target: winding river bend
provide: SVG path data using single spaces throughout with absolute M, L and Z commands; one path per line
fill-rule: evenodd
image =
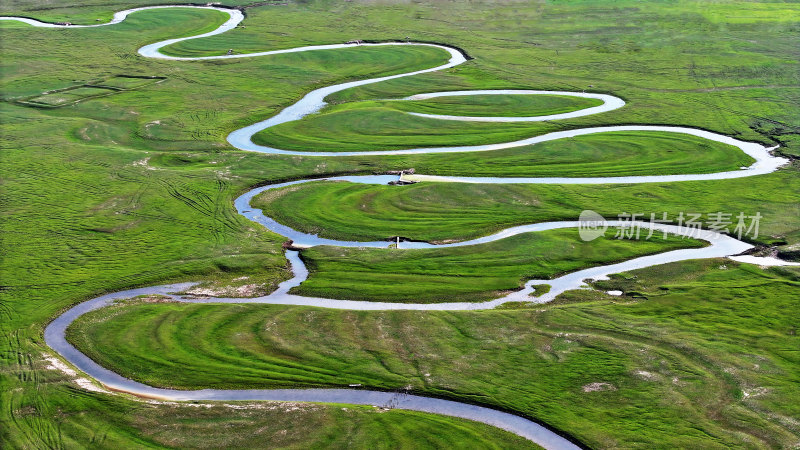
M 76 305 L 51 322 L 45 330 L 45 342 L 66 360 L 108 388 L 147 397 L 180 401 L 197 400 L 260 400 L 387 405 L 397 408 L 454 416 L 482 422 L 513 432 L 549 449 L 578 448 L 573 442 L 544 426 L 522 417 L 481 406 L 421 396 L 355 389 L 286 389 L 226 390 L 208 389 L 189 391 L 155 388 L 126 378 L 99 365 L 71 345 L 65 338 L 66 329 L 74 320 L 88 312 L 108 305 L 117 300 L 142 295 L 161 294 L 180 302 L 231 303 L 263 303 L 366 310 L 404 309 L 437 310 L 489 309 L 510 301 L 532 301 L 529 295 L 537 284 L 551 284 L 550 292 L 534 300 L 545 303 L 566 290 L 580 288 L 585 279 L 602 279 L 613 273 L 682 260 L 738 255 L 753 246 L 731 237 L 708 231 L 689 230 L 670 225 L 654 224 L 654 230 L 695 237 L 711 244 L 701 249 L 676 250 L 574 272 L 552 280 L 529 280 L 521 291 L 485 303 L 449 303 L 427 304 L 368 302 L 306 297 L 290 294 L 289 290 L 306 279 L 308 272 L 295 250 L 286 251 L 295 277 L 282 283 L 276 291 L 264 297 L 191 299 L 174 293 L 186 290 L 194 283 L 182 283 L 129 290 L 105 295 Z M 332 85 L 309 92 L 302 99 L 268 119 L 232 132 L 226 140 L 237 149 L 274 154 L 337 157 L 341 156 L 488 151 L 522 146 L 575 136 L 616 131 L 658 131 L 688 134 L 736 146 L 756 161 L 751 166 L 740 170 L 707 174 L 579 178 L 517 178 L 406 176 L 409 181 L 437 181 L 483 183 L 537 183 L 541 184 L 640 183 L 712 180 L 745 177 L 773 172 L 789 160 L 771 155 L 770 148 L 704 130 L 681 127 L 632 125 L 588 128 L 550 133 L 521 140 L 499 144 L 361 152 L 300 152 L 261 146 L 252 142 L 252 135 L 273 126 L 297 120 L 321 110 L 328 95 L 348 88 L 445 69 L 464 63 L 467 59 L 459 50 L 442 45 L 409 42 L 391 43 L 359 44 L 363 46 L 418 45 L 437 47 L 449 53 L 450 61 L 436 67 L 395 75 Z M 234 28 L 245 18 L 241 11 L 226 8 L 177 5 L 136 8 L 115 13 L 112 22 L 93 25 L 68 25 L 72 28 L 87 28 L 112 25 L 123 21 L 130 14 L 142 10 L 179 7 L 216 10 L 229 14 L 229 19 L 215 30 L 199 35 L 168 40 L 144 46 L 137 51 L 144 57 L 181 61 L 245 58 L 317 50 L 331 50 L 352 47 L 357 44 L 320 45 L 246 54 L 184 58 L 165 55 L 159 51 L 164 47 L 181 41 L 217 35 Z M 447 96 L 520 94 L 525 95 L 560 95 L 599 99 L 603 105 L 557 115 L 528 117 L 475 117 L 417 114 L 424 117 L 443 120 L 508 122 L 555 120 L 601 113 L 624 107 L 624 101 L 611 95 L 586 93 L 522 90 L 427 92 L 406 98 L 410 100 Z M 251 199 L 263 191 L 311 181 L 301 180 L 256 188 L 236 199 L 235 206 L 240 214 L 294 241 L 296 246 L 330 245 L 368 247 L 388 247 L 387 241 L 365 242 L 331 240 L 303 233 L 280 224 L 249 205 Z M 423 248 L 472 245 L 490 242 L 518 234 L 579 226 L 577 221 L 563 221 L 518 226 L 474 240 L 437 246 L 421 242 L 403 243 L 403 248 Z M 328 179 L 361 183 L 384 184 L 399 177 L 386 176 L 353 176 Z M 15 20 L 39 27 L 55 28 L 68 26 L 41 22 L 31 18 L 0 17 L 0 20 Z M 760 264 L 781 264 L 777 259 L 747 257 L 738 260 Z M 628 222 L 609 221 L 608 226 L 632 225 Z M 651 224 L 633 222 L 646 228 Z

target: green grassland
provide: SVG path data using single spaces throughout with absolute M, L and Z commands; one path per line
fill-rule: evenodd
M 447 417 L 406 411 L 347 405 L 320 405 L 293 403 L 273 405 L 251 404 L 243 411 L 224 406 L 144 408 L 136 418 L 141 431 L 157 445 L 187 448 L 265 448 L 312 449 L 345 448 L 355 442 L 369 448 L 450 448 L 468 445 L 474 448 L 497 449 L 507 448 L 536 449 L 540 447 L 525 439 L 490 426 Z
M 290 292 L 302 295 L 328 298 L 421 303 L 451 301 L 484 301 L 498 297 L 506 292 L 519 289 L 528 279 L 548 279 L 572 271 L 680 248 L 700 247 L 706 243 L 673 236 L 666 239 L 658 232 L 648 240 L 622 240 L 614 238 L 616 229 L 607 229 L 605 238 L 587 242 L 580 240 L 576 229 L 523 234 L 486 244 L 442 249 L 397 250 L 320 246 L 304 251 L 300 254 L 310 271 L 309 279 Z
M 300 95 L 312 80 L 328 84 L 363 69 L 361 76 L 414 67 L 417 49 L 403 49 L 397 53 L 361 52 L 349 67 L 321 70 L 329 57 L 247 62 L 249 68 L 238 72 L 225 65 L 173 65 L 132 56 L 139 45 L 182 34 L 194 34 L 215 28 L 225 16 L 189 10 L 136 13 L 126 22 L 112 27 L 87 30 L 42 30 L 5 22 L 2 71 L 4 79 L 3 97 L 8 100 L 121 74 L 167 76 L 166 82 L 56 110 L 34 109 L 0 102 L 4 126 L 2 158 L 3 182 L 2 334 L 3 338 L 2 395 L 4 407 L 0 439 L 11 447 L 95 444 L 102 446 L 139 445 L 179 445 L 204 427 L 181 425 L 167 441 L 147 438 L 147 426 L 137 425 L 151 414 L 139 412 L 137 403 L 76 390 L 41 365 L 43 326 L 67 306 L 100 293 L 170 280 L 211 278 L 220 282 L 247 275 L 270 287 L 289 276 L 280 245 L 282 239 L 236 215 L 231 200 L 249 186 L 269 177 L 299 177 L 317 170 L 318 161 L 254 161 L 234 175 L 227 166 L 214 164 L 225 132 L 214 128 L 215 117 L 245 123 L 258 119 L 249 111 L 220 109 L 223 98 L 235 103 L 235 87 L 209 95 L 206 83 L 221 84 L 250 80 L 254 87 L 260 75 L 283 81 L 269 92 L 262 92 L 260 108 L 276 107 Z M 154 167 L 149 161 L 177 148 L 210 157 L 206 164 L 174 164 L 170 167 Z M 409 435 L 397 434 L 402 442 L 422 442 L 428 433 L 414 434 L 411 422 L 433 420 L 422 414 L 404 418 Z M 480 432 L 451 429 L 443 435 L 464 442 Z M 292 432 L 308 437 L 295 445 L 311 445 L 318 436 L 295 426 Z M 160 120 L 173 127 L 160 134 L 147 125 Z M 235 425 L 222 410 L 215 408 L 216 423 Z M 330 423 L 342 425 L 348 417 L 326 414 Z M 325 438 L 333 445 L 356 435 L 352 434 Z M 92 62 L 82 59 L 86 47 L 94 50 Z M 466 423 L 461 430 L 482 430 L 487 427 Z M 215 431 L 221 439 L 234 439 L 233 433 Z M 497 442 L 517 442 L 517 437 L 497 437 Z M 184 153 L 177 158 L 191 159 L 195 153 Z M 241 160 L 241 153 L 226 161 Z
M 602 100 L 558 95 L 490 95 L 439 97 L 421 100 L 413 100 L 392 102 L 386 104 L 403 111 L 430 114 L 488 117 L 497 116 L 520 117 L 539 116 L 569 112 L 601 105 Z
M 68 378 L 38 365 L 33 366 L 39 374 L 35 379 L 26 381 L 36 384 L 41 396 L 47 398 L 48 404 L 27 405 L 11 410 L 17 424 L 26 424 L 32 427 L 31 434 L 20 438 L 38 441 L 51 447 L 84 448 L 88 445 L 97 448 L 276 448 L 305 449 L 345 448 L 356 442 L 375 448 L 386 448 L 386 442 L 395 442 L 397 446 L 406 448 L 423 446 L 443 448 L 473 443 L 476 448 L 540 448 L 527 440 L 487 425 L 436 415 L 361 406 L 263 402 L 195 403 L 188 404 L 135 401 L 119 396 L 93 394 L 78 388 Z M 38 425 L 45 423 L 39 415 L 48 407 L 53 409 L 59 420 L 54 421 L 60 434 L 48 437 Z
M 511 226 L 551 220 L 576 220 L 582 210 L 591 209 L 612 220 L 621 212 L 642 213 L 647 220 L 653 212 L 659 219 L 665 211 L 673 221 L 681 211 L 707 214 L 719 211 L 735 213 L 742 211 L 750 215 L 760 212 L 762 216 L 757 242 L 768 244 L 774 243 L 797 242 L 800 238 L 800 205 L 797 201 L 797 194 L 800 190 L 800 178 L 795 167 L 772 174 L 740 180 L 727 180 L 637 185 L 633 184 L 576 186 L 562 185 L 423 183 L 400 187 L 324 181 L 307 183 L 257 197 L 252 203 L 266 214 L 294 228 L 332 238 L 366 240 L 401 236 L 416 240 L 437 241 L 452 239 L 461 240 L 482 236 Z M 769 192 L 770 202 L 764 202 L 761 192 Z M 290 207 L 302 203 L 303 208 Z
M 283 180 L 346 173 L 368 173 L 412 167 L 430 174 L 542 175 L 543 170 L 528 150 L 470 154 L 343 158 L 269 156 L 235 151 L 223 140 L 230 131 L 270 116 L 318 86 L 436 66 L 447 56 L 431 48 L 363 48 L 212 62 L 173 62 L 139 58 L 134 50 L 143 44 L 213 30 L 226 16 L 211 11 L 161 10 L 136 13 L 119 25 L 90 29 L 40 29 L 3 21 L 0 54 L 2 145 L 0 152 L 2 257 L 0 261 L 0 439 L 5 447 L 119 447 L 137 445 L 187 446 L 213 431 L 207 445 L 236 445 L 237 430 L 271 432 L 273 424 L 256 425 L 237 410 L 156 405 L 80 390 L 42 363 L 44 325 L 67 307 L 101 293 L 169 281 L 255 277 L 268 286 L 289 276 L 280 245 L 283 239 L 237 216 L 231 200 L 251 186 Z M 362 87 L 335 94 L 330 102 L 376 101 L 438 90 L 505 88 L 609 92 L 627 100 L 625 109 L 541 126 L 533 134 L 546 130 L 620 123 L 666 124 L 699 127 L 767 144 L 782 143 L 782 153 L 799 155 L 798 5 L 768 2 L 572 2 L 484 3 L 472 2 L 380 3 L 323 1 L 247 8 L 245 26 L 216 37 L 173 45 L 167 52 L 188 55 L 257 51 L 362 39 L 415 39 L 457 44 L 477 59 L 451 70 Z M 399 234 L 420 239 L 460 239 L 517 223 L 575 217 L 586 205 L 612 217 L 622 210 L 762 211 L 765 243 L 798 242 L 798 169 L 790 167 L 772 175 L 727 181 L 634 186 L 490 186 L 416 185 L 391 192 L 403 202 L 365 217 L 355 205 L 347 214 L 364 229 L 340 225 L 338 216 L 309 218 L 333 234 L 386 237 Z M 755 440 L 719 428 L 758 429 L 765 443 L 797 442 L 797 432 L 756 421 L 740 411 L 728 372 L 691 370 L 707 383 L 676 399 L 639 440 L 652 448 L 668 438 L 730 443 Z M 350 415 L 333 408 L 313 420 L 291 415 L 268 439 L 277 446 L 343 446 L 374 442 L 350 423 L 390 430 L 394 439 L 419 445 L 442 418 L 394 412 L 379 416 L 349 406 Z M 639 421 L 659 415 L 628 401 L 619 391 L 594 393 L 603 398 L 566 410 L 547 396 L 520 397 L 508 408 L 548 421 L 598 447 L 631 440 Z M 48 110 L 15 105 L 13 100 L 120 75 L 165 76 L 166 82 Z M 84 24 L 109 19 L 115 10 L 155 3 L 149 0 L 81 3 L 10 0 L 0 5 L 1 13 Z M 681 330 L 687 338 L 706 344 L 721 331 L 747 326 L 780 328 L 789 315 L 741 317 L 717 304 Z M 448 395 L 473 396 L 483 403 L 498 401 L 495 369 L 486 366 L 475 385 L 443 359 L 437 377 L 449 373 Z M 749 396 L 746 400 L 790 425 L 782 402 L 796 401 L 797 394 L 781 387 L 790 377 L 774 371 L 775 399 Z M 474 315 L 462 328 L 498 329 L 517 318 L 528 332 L 535 309 Z M 795 284 L 775 281 L 761 298 L 746 288 L 747 306 L 771 308 L 798 296 Z M 515 438 L 470 423 L 444 433 L 461 446 L 477 440 L 476 432 L 501 445 L 516 446 Z M 642 309 L 641 320 L 677 321 L 699 303 L 685 293 L 669 291 L 673 300 L 652 318 Z M 616 171 L 607 161 L 621 158 L 620 170 L 632 171 L 633 151 L 588 149 L 581 151 L 610 174 Z M 699 297 L 701 302 L 722 302 L 746 282 L 731 278 Z M 317 332 L 293 322 L 292 314 L 346 314 L 339 312 L 274 307 L 297 333 Z M 741 155 L 710 146 L 707 164 L 733 164 Z M 562 317 L 564 325 L 580 331 L 585 325 L 580 302 Z M 638 361 L 640 353 L 604 343 L 607 358 Z M 588 356 L 575 364 L 588 375 L 615 368 Z M 770 343 L 756 339 L 738 344 L 749 354 L 769 354 Z M 487 364 L 501 364 L 502 344 L 480 358 Z M 448 327 L 438 345 L 448 349 L 461 334 Z M 551 161 L 563 175 L 577 158 Z M 367 186 L 354 197 L 371 192 L 384 199 L 383 187 Z M 238 306 L 208 306 L 223 315 L 239 311 Z M 370 321 L 389 316 L 384 313 L 351 313 Z M 301 187 L 314 195 L 330 188 L 315 184 Z M 667 164 L 658 166 L 651 153 L 649 173 L 667 170 Z M 648 144 L 640 140 L 635 152 L 646 158 Z M 693 405 L 686 397 L 723 401 Z M 278 441 L 283 429 L 298 441 Z M 357 354 L 372 345 L 366 340 L 353 348 Z M 554 383 L 541 388 L 557 394 L 561 387 Z M 677 303 L 684 305 L 681 316 L 670 315 Z M 622 323 L 615 332 L 638 333 Z M 233 374 L 228 367 L 209 378 Z M 482 319 L 497 313 L 498 323 Z M 595 326 L 614 326 L 599 319 Z
M 260 305 L 203 305 L 135 303 L 98 310 L 80 319 L 69 330 L 70 341 L 103 365 L 147 383 L 178 388 L 308 386 L 360 384 L 389 390 L 409 385 L 416 392 L 488 404 L 517 411 L 569 431 L 591 447 L 781 447 L 795 443 L 798 387 L 797 317 L 784 312 L 797 307 L 800 270 L 764 270 L 723 260 L 703 260 L 639 270 L 602 284 L 604 289 L 623 288 L 628 296 L 616 299 L 594 291 L 573 291 L 559 302 L 513 310 L 474 312 L 366 312 Z
M 115 12 L 132 8 L 162 5 L 167 4 L 159 0 L 117 0 L 86 2 L 77 7 L 73 4 L 58 0 L 9 0 L 0 5 L 0 15 L 29 17 L 48 22 L 68 22 L 78 25 L 91 25 L 111 21 Z M 224 4 L 233 7 L 241 7 L 254 3 L 247 0 L 231 0 Z M 191 2 L 185 3 L 176 2 L 172 4 L 191 4 Z M 215 14 L 214 12 L 206 12 L 207 16 Z
M 40 104 L 46 106 L 60 106 L 73 103 L 95 97 L 114 94 L 116 92 L 109 89 L 90 87 L 78 87 L 78 88 L 46 94 L 28 99 L 26 101 Z
M 257 144 L 289 150 L 304 151 L 360 151 L 405 149 L 409 148 L 450 146 L 456 143 L 460 145 L 482 145 L 515 141 L 561 129 L 556 122 L 503 123 L 451 121 L 410 115 L 389 107 L 363 102 L 329 107 L 325 112 L 307 116 L 300 120 L 271 127 L 254 135 L 252 139 Z M 676 140 L 693 140 L 695 144 L 691 155 L 701 154 L 711 159 L 717 153 L 741 151 L 737 148 L 691 136 L 678 136 Z M 634 139 L 639 136 L 640 145 L 644 144 L 656 151 L 660 148 L 658 140 L 649 143 L 646 138 L 651 135 L 668 136 L 675 133 L 626 132 Z M 702 170 L 702 163 L 685 167 L 674 167 L 666 170 Z M 561 143 L 552 141 L 545 144 L 551 149 Z M 531 147 L 526 152 L 536 152 L 539 147 Z M 580 136 L 573 139 L 579 142 L 588 137 Z M 691 158 L 686 153 L 674 157 Z M 501 153 L 499 161 L 505 160 Z M 700 153 L 700 149 L 708 151 Z

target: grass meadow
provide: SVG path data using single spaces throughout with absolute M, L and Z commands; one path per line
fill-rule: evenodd
M 602 100 L 555 95 L 488 95 L 460 96 L 428 98 L 430 99 L 387 102 L 387 106 L 394 107 L 404 111 L 428 114 L 487 117 L 496 116 L 523 117 L 565 113 L 602 105 Z
M 800 183 L 797 168 L 791 167 L 769 175 L 741 179 L 671 183 L 599 185 L 554 185 L 439 183 L 420 183 L 402 187 L 371 185 L 342 182 L 319 181 L 264 194 L 254 199 L 253 205 L 264 210 L 266 214 L 294 228 L 332 238 L 366 240 L 402 236 L 410 239 L 431 241 L 464 240 L 481 236 L 516 225 L 553 220 L 576 220 L 582 210 L 591 209 L 612 220 L 624 212 L 642 214 L 646 221 L 652 212 L 660 219 L 666 211 L 668 219 L 674 220 L 683 212 L 707 214 L 717 212 L 745 213 L 749 216 L 760 211 L 759 234 L 754 242 L 766 245 L 782 245 L 800 240 L 800 204 L 796 201 Z M 763 201 L 763 192 L 769 192 L 770 202 Z M 292 208 L 298 204 L 304 208 Z
M 2 125 L 0 214 L 0 441 L 4 448 L 237 446 L 314 447 L 381 446 L 392 439 L 400 447 L 514 447 L 524 444 L 516 437 L 483 425 L 430 415 L 338 405 L 194 406 L 152 403 L 79 389 L 73 378 L 49 367 L 42 331 L 47 323 L 71 305 L 106 292 L 173 281 L 212 279 L 221 284 L 248 275 L 268 288 L 289 276 L 281 238 L 237 215 L 231 200 L 253 186 L 292 179 L 415 168 L 425 174 L 518 176 L 711 172 L 749 164 L 742 155 L 723 146 L 663 135 L 594 136 L 551 145 L 478 154 L 341 157 L 272 156 L 236 151 L 224 141 L 230 131 L 269 117 L 319 86 L 439 66 L 447 55 L 431 47 L 358 48 L 225 61 L 181 62 L 144 59 L 135 53 L 142 44 L 214 30 L 227 16 L 217 12 L 182 9 L 139 12 L 115 26 L 86 29 L 40 29 L 7 21 L 0 22 L 0 121 Z M 87 317 L 71 334 L 77 345 L 111 369 L 152 382 L 191 386 L 229 385 L 338 386 L 357 380 L 383 390 L 411 385 L 415 391 L 504 408 L 547 423 L 593 447 L 787 447 L 797 442 L 796 339 L 797 273 L 712 261 L 649 269 L 613 282 L 644 295 L 611 299 L 590 291 L 570 294 L 554 305 L 477 313 L 366 313 L 262 306 L 120 305 L 114 318 Z M 236 0 L 224 4 L 246 6 L 244 26 L 218 36 L 174 45 L 167 52 L 184 56 L 250 52 L 361 39 L 444 42 L 464 49 L 474 59 L 454 69 L 342 91 L 331 97 L 328 111 L 302 122 L 309 134 L 288 127 L 270 136 L 305 150 L 333 147 L 374 148 L 390 145 L 455 145 L 523 137 L 561 129 L 628 123 L 691 126 L 780 147 L 781 154 L 800 156 L 799 9 L 793 2 L 432 2 L 422 3 L 322 0 L 278 5 Z M 799 177 L 797 162 L 770 175 L 735 180 L 648 185 L 554 186 L 420 184 L 401 188 L 313 182 L 262 205 L 280 220 L 297 228 L 313 227 L 330 236 L 372 238 L 396 236 L 435 241 L 474 237 L 515 224 L 575 218 L 586 207 L 612 217 L 621 212 L 762 212 L 761 244 L 782 247 L 800 242 Z M 482 105 L 390 101 L 423 92 L 494 88 L 607 92 L 625 99 L 626 107 L 609 113 L 549 123 L 488 127 L 466 123 L 434 123 L 405 115 L 402 108 L 455 112 L 479 110 Z M 0 5 L 0 14 L 97 24 L 121 9 L 158 3 L 150 0 L 76 4 L 59 0 L 9 0 Z M 123 75 L 165 77 L 165 81 L 56 108 L 25 107 L 15 101 Z M 504 281 L 481 280 L 465 291 L 475 298 L 517 282 L 527 274 L 497 263 Z M 334 271 L 346 268 L 317 248 L 314 263 Z M 464 254 L 461 271 L 477 270 L 480 254 Z M 555 274 L 576 261 L 544 260 Z M 389 119 L 394 135 L 368 135 Z M 618 256 L 649 249 L 620 247 Z M 377 281 L 386 273 L 377 270 L 362 275 Z M 456 276 L 437 289 L 461 283 Z M 501 110 L 522 105 L 484 105 Z
M 795 442 L 798 388 L 797 319 L 784 312 L 795 305 L 800 270 L 764 270 L 719 259 L 670 264 L 628 273 L 601 284 L 602 289 L 622 289 L 627 295 L 615 298 L 596 291 L 572 291 L 553 304 L 524 306 L 518 309 L 475 312 L 428 312 L 406 311 L 365 312 L 262 305 L 195 305 L 134 302 L 98 310 L 78 320 L 68 332 L 72 342 L 103 365 L 135 379 L 165 387 L 189 389 L 203 387 L 232 388 L 299 386 L 345 386 L 356 383 L 372 388 L 392 390 L 408 386 L 413 392 L 486 404 L 515 411 L 569 432 L 590 447 L 639 447 L 655 441 L 659 447 L 782 447 Z
M 568 272 L 681 248 L 702 247 L 706 242 L 672 236 L 666 239 L 660 234 L 656 234 L 649 240 L 631 240 L 614 238 L 616 229 L 608 229 L 604 238 L 588 242 L 580 240 L 576 229 L 523 234 L 486 244 L 442 249 L 399 250 L 318 246 L 302 252 L 301 256 L 310 272 L 309 279 L 289 292 L 316 297 L 397 302 L 430 303 L 446 301 L 487 301 L 522 288 L 526 280 L 554 278 Z

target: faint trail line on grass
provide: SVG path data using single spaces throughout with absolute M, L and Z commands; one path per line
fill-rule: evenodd
M 67 327 L 81 315 L 110 304 L 118 299 L 147 294 L 162 294 L 179 301 L 198 303 L 268 303 L 368 310 L 385 309 L 410 309 L 451 310 L 492 308 L 508 301 L 532 301 L 528 295 L 536 284 L 549 284 L 553 288 L 535 301 L 548 301 L 566 290 L 580 287 L 586 278 L 601 279 L 609 274 L 673 261 L 734 255 L 753 247 L 736 239 L 703 230 L 698 237 L 711 243 L 707 248 L 678 250 L 637 258 L 624 262 L 577 271 L 552 280 L 529 280 L 523 289 L 491 302 L 423 304 L 363 302 L 294 296 L 287 292 L 307 278 L 308 272 L 296 252 L 286 252 L 296 277 L 280 284 L 276 291 L 265 297 L 246 299 L 217 298 L 190 300 L 170 293 L 188 288 L 191 283 L 151 287 L 108 294 L 76 305 L 55 319 L 45 329 L 45 342 L 68 361 L 109 388 L 142 396 L 178 400 L 258 400 L 303 401 L 384 405 L 475 420 L 513 432 L 547 448 L 577 448 L 571 441 L 533 421 L 500 411 L 459 402 L 388 392 L 346 389 L 199 390 L 187 391 L 154 388 L 126 378 L 100 366 L 67 342 L 65 335 Z M 450 54 L 449 62 L 435 67 L 399 74 L 332 85 L 311 91 L 300 100 L 268 119 L 232 132 L 227 139 L 236 148 L 264 153 L 312 156 L 394 155 L 398 154 L 491 151 L 586 134 L 616 131 L 662 131 L 689 134 L 737 146 L 757 161 L 745 170 L 709 174 L 602 178 L 512 178 L 420 177 L 428 181 L 511 183 L 588 183 L 685 181 L 691 179 L 708 180 L 749 176 L 773 172 L 789 160 L 771 155 L 766 147 L 703 130 L 690 128 L 635 125 L 590 128 L 556 132 L 517 141 L 487 145 L 427 148 L 372 152 L 297 152 L 257 145 L 252 142 L 253 135 L 272 126 L 298 120 L 323 109 L 327 95 L 346 89 L 393 79 L 448 69 L 466 62 L 467 58 L 460 50 L 446 45 L 415 42 L 399 42 L 320 45 L 245 54 L 196 57 L 176 57 L 163 54 L 159 50 L 174 43 L 216 35 L 234 29 L 245 17 L 239 10 L 207 6 L 165 5 L 130 9 L 115 13 L 112 22 L 93 25 L 68 25 L 47 23 L 28 18 L 0 17 L 0 20 L 17 20 L 37 27 L 58 28 L 89 28 L 120 23 L 131 13 L 145 10 L 175 7 L 215 10 L 229 14 L 229 19 L 214 30 L 198 35 L 166 40 L 141 47 L 137 52 L 144 57 L 181 61 L 234 59 L 318 50 L 330 50 L 362 46 L 368 47 L 398 45 L 427 46 L 442 49 Z M 555 120 L 605 112 L 624 106 L 624 101 L 611 95 L 538 91 L 517 91 L 529 95 L 564 95 L 600 99 L 604 105 L 551 116 L 519 118 L 421 115 L 435 119 L 494 122 Z M 235 200 L 239 213 L 281 234 L 290 235 L 298 233 L 259 213 L 244 212 L 254 194 L 303 181 L 277 184 L 252 190 Z M 518 234 L 550 229 L 578 227 L 577 222 L 551 222 L 514 227 L 482 238 L 442 246 L 472 245 L 501 239 Z M 204 214 L 216 216 L 218 211 L 210 209 L 211 198 L 203 192 L 193 192 L 197 200 L 184 195 L 175 184 L 164 181 L 163 185 L 171 195 Z M 505 94 L 510 91 L 497 90 L 430 94 L 435 96 Z M 334 245 L 361 246 L 387 246 L 387 242 L 371 243 L 323 240 Z M 656 230 L 682 234 L 680 227 L 657 224 Z M 340 177 L 355 182 L 376 182 L 374 177 Z M 410 247 L 433 246 L 426 243 L 413 243 Z M 315 246 L 322 240 L 306 234 L 303 238 L 315 238 Z M 610 221 L 609 226 L 620 226 L 618 222 Z

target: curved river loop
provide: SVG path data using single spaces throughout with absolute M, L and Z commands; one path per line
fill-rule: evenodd
M 177 401 L 220 401 L 253 400 L 359 404 L 391 407 L 445 415 L 477 421 L 501 428 L 526 438 L 548 449 L 580 448 L 573 441 L 539 423 L 510 413 L 471 404 L 401 393 L 353 389 L 327 389 L 179 390 L 156 388 L 126 378 L 99 365 L 69 343 L 65 337 L 67 327 L 85 313 L 109 305 L 118 300 L 143 295 L 162 295 L 176 301 L 190 303 L 260 303 L 365 310 L 411 309 L 420 310 L 468 310 L 489 309 L 510 301 L 548 302 L 567 290 L 584 287 L 586 279 L 605 279 L 610 274 L 688 259 L 730 257 L 751 249 L 752 245 L 716 232 L 692 230 L 691 237 L 707 241 L 710 245 L 697 249 L 676 250 L 578 271 L 550 280 L 529 280 L 521 290 L 491 301 L 480 303 L 441 303 L 429 304 L 373 302 L 304 297 L 288 293 L 309 277 L 296 249 L 286 251 L 295 275 L 267 296 L 252 298 L 190 298 L 174 293 L 184 291 L 197 283 L 181 283 L 135 289 L 109 294 L 83 302 L 66 311 L 47 326 L 45 332 L 45 342 L 66 360 L 107 388 L 143 397 Z M 163 47 L 182 41 L 216 35 L 234 29 L 245 18 L 240 10 L 208 6 L 166 5 L 130 9 L 115 13 L 112 22 L 93 25 L 59 25 L 18 17 L 0 17 L 46 28 L 86 28 L 112 25 L 123 21 L 132 12 L 160 8 L 195 8 L 221 11 L 229 15 L 229 19 L 213 31 L 198 35 L 162 41 L 142 47 L 137 52 L 144 57 L 179 61 L 245 58 L 319 50 L 332 50 L 357 46 L 411 45 L 436 47 L 449 53 L 450 61 L 436 67 L 383 77 L 349 82 L 316 89 L 271 118 L 234 131 L 226 139 L 237 149 L 273 154 L 338 157 L 342 156 L 491 151 L 582 135 L 618 131 L 655 131 L 687 134 L 735 146 L 755 160 L 751 166 L 740 170 L 705 174 L 577 178 L 538 178 L 450 177 L 419 175 L 389 175 L 318 178 L 370 184 L 385 184 L 391 181 L 437 181 L 479 183 L 591 184 L 672 182 L 696 180 L 715 180 L 753 176 L 773 172 L 789 161 L 770 154 L 771 148 L 704 130 L 681 127 L 635 125 L 597 127 L 555 132 L 512 142 L 485 145 L 356 152 L 301 152 L 261 146 L 252 142 L 252 135 L 273 126 L 297 120 L 323 109 L 327 95 L 349 88 L 451 68 L 468 61 L 459 49 L 437 44 L 405 42 L 318 45 L 254 53 L 199 57 L 176 57 L 159 53 Z M 495 122 L 545 121 L 578 117 L 610 111 L 625 106 L 624 100 L 605 94 L 525 90 L 476 90 L 418 94 L 402 100 L 417 100 L 446 96 L 487 95 L 562 95 L 602 100 L 601 105 L 567 113 L 532 117 L 473 117 L 408 113 L 432 119 Z M 293 241 L 294 248 L 324 245 L 355 247 L 389 247 L 388 241 L 365 242 L 332 240 L 300 232 L 277 222 L 249 204 L 254 196 L 264 191 L 316 180 L 300 180 L 255 188 L 236 199 L 235 206 L 240 214 Z M 523 233 L 579 227 L 578 221 L 562 221 L 517 226 L 473 240 L 441 245 L 418 242 L 402 242 L 402 248 L 433 248 L 482 244 Z M 632 222 L 608 221 L 608 226 L 642 225 L 660 231 L 687 236 L 689 230 L 672 225 Z M 792 264 L 771 258 L 733 256 L 738 261 L 765 265 Z M 550 292 L 535 298 L 528 296 L 538 284 L 550 284 Z

